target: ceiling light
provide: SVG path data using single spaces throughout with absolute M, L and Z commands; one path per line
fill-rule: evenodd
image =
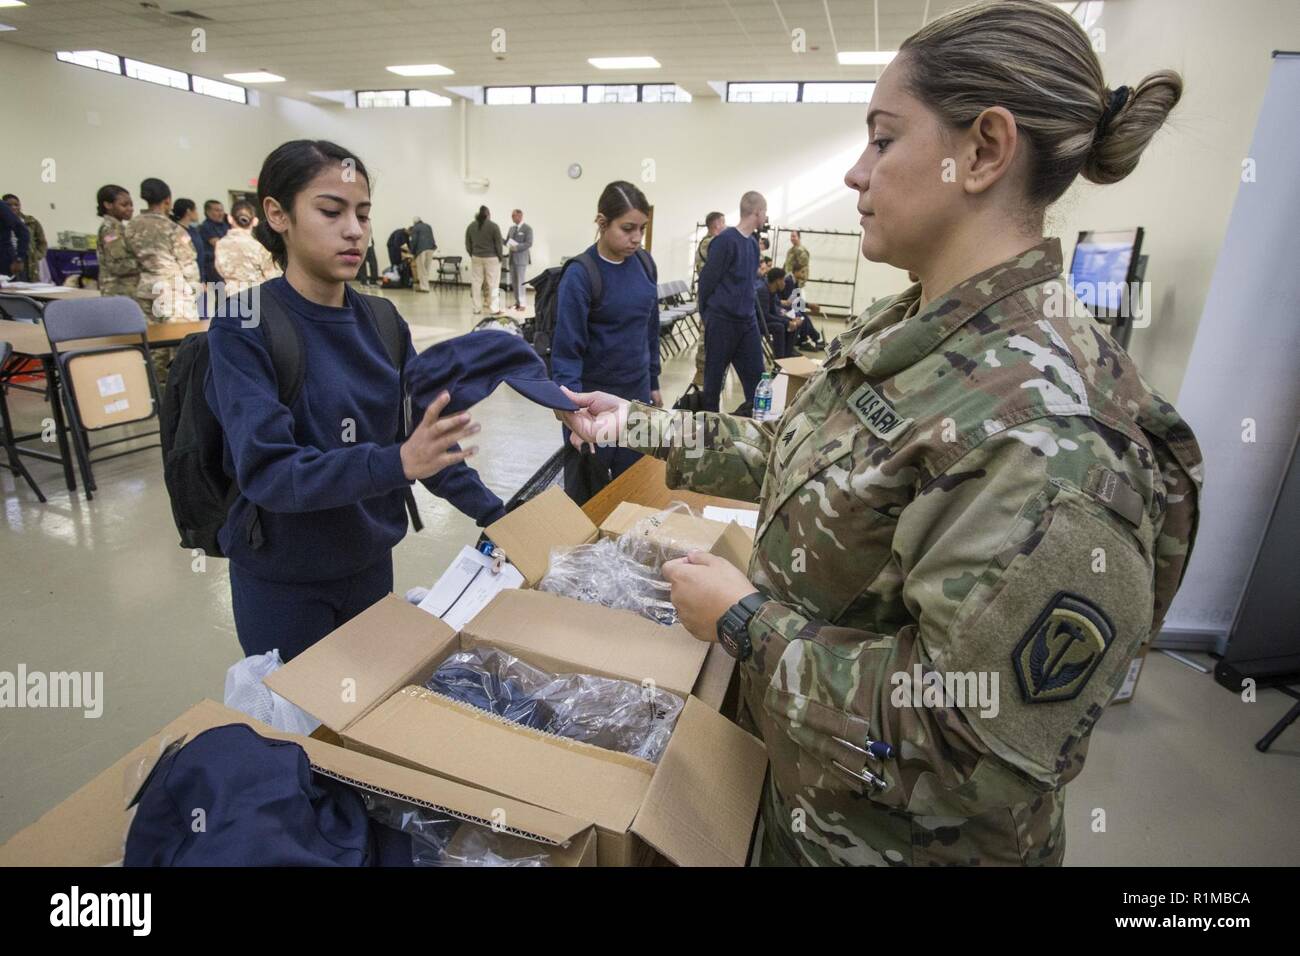
M 662 65 L 652 56 L 627 56 L 625 57 L 594 57 L 588 59 L 589 64 L 599 69 L 613 70 L 624 69 L 658 69 Z
M 0 32 L 13 31 L 18 29 L 14 27 L 7 24 L 0 23 Z
M 411 77 L 434 76 L 452 75 L 454 71 L 439 64 L 416 64 L 412 65 L 399 65 L 386 67 L 387 71 L 403 76 Z
M 265 71 L 251 71 L 253 72 L 231 73 L 222 75 L 227 79 L 242 83 L 266 83 L 283 82 L 285 78 L 276 74 Z
M 22 0 L 0 0 L 0 7 L 19 7 L 28 5 Z
M 837 54 L 838 64 L 843 65 L 888 65 L 897 55 L 897 51 L 842 51 Z

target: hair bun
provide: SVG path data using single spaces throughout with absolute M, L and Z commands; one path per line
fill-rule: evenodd
M 1141 154 L 1181 97 L 1183 89 L 1181 75 L 1169 69 L 1149 74 L 1131 91 L 1122 86 L 1107 95 L 1108 101 L 1099 118 L 1097 131 L 1081 172 L 1084 177 L 1093 183 L 1106 184 L 1122 180 L 1136 168 Z

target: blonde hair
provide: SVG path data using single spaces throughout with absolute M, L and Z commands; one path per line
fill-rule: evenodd
M 1183 86 L 1180 74 L 1166 69 L 1148 75 L 1135 88 L 1108 89 L 1089 37 L 1074 19 L 1056 6 L 1038 0 L 993 0 L 950 12 L 928 24 L 901 44 L 900 55 L 908 88 L 953 128 L 969 127 L 983 110 L 1000 105 L 1010 111 L 1032 148 L 1027 197 L 1032 206 L 1042 209 L 1059 198 L 1079 174 L 1098 184 L 1118 182 L 1136 168 L 1140 155 L 1181 97 Z

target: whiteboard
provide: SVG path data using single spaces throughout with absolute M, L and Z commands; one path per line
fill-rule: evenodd
M 1243 173 L 1176 406 L 1193 429 L 1204 456 L 1205 468 L 1198 539 L 1183 581 L 1164 624 L 1162 638 L 1176 637 L 1178 632 L 1203 632 L 1221 647 L 1230 630 L 1284 476 L 1300 419 L 1300 122 L 1300 54 L 1277 53 L 1248 156 L 1243 158 Z M 1254 441 L 1242 440 L 1251 420 L 1254 424 Z

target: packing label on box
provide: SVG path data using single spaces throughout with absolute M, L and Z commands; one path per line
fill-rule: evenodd
M 503 564 L 499 571 L 494 572 L 491 558 L 468 546 L 464 546 L 447 570 L 443 573 L 420 604 L 419 608 L 441 619 L 454 629 L 459 630 L 490 602 L 495 595 L 506 589 L 523 587 L 525 577 L 511 564 Z

